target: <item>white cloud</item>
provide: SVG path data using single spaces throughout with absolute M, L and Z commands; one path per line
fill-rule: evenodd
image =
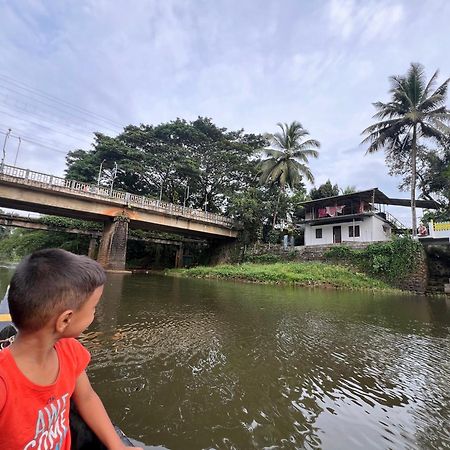
M 355 38 L 366 44 L 371 41 L 377 40 L 392 39 L 394 33 L 399 24 L 404 19 L 404 9 L 401 3 L 389 1 L 370 1 L 358 2 L 354 0 L 330 0 L 328 7 L 328 14 L 331 31 L 346 42 L 351 38 Z
M 450 35 L 446 32 L 450 15 L 450 2 L 433 0 L 423 3 L 417 0 L 304 2 L 286 0 L 281 8 L 279 2 L 268 0 L 219 0 L 215 1 L 141 0 L 112 3 L 106 0 L 81 0 L 75 3 L 24 1 L 19 8 L 14 2 L 1 2 L 0 55 L 3 73 L 62 99 L 111 119 L 120 124 L 145 122 L 155 124 L 181 117 L 191 120 L 198 115 L 210 115 L 219 126 L 256 132 L 274 132 L 277 122 L 299 120 L 322 145 L 319 159 L 311 164 L 319 184 L 329 178 L 340 185 L 356 185 L 360 190 L 376 186 L 394 193 L 397 180 L 388 176 L 382 154 L 364 157 L 364 148 L 359 148 L 362 130 L 372 123 L 373 101 L 387 98 L 389 75 L 406 72 L 410 61 L 423 61 L 430 73 L 439 66 L 443 76 L 450 76 L 450 64 L 442 55 L 442 49 L 450 46 Z M 30 97 L 23 98 L 9 92 L 9 102 L 5 102 L 5 90 L 0 87 L 0 128 L 11 127 L 64 152 L 79 147 L 87 148 L 94 130 L 112 133 L 101 120 L 97 121 L 85 114 L 78 118 L 44 106 Z M 23 146 L 23 161 L 33 169 L 63 174 L 65 154 L 29 144 Z M 13 143 L 7 154 L 10 159 L 14 150 Z M 74 139 L 55 130 L 79 137 Z

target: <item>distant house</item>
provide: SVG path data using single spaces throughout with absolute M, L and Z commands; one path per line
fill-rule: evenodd
M 348 242 L 372 242 L 389 240 L 393 232 L 400 232 L 407 228 L 385 210 L 387 205 L 393 205 L 410 207 L 410 199 L 399 199 L 389 198 L 377 188 L 369 190 L 309 201 L 300 203 L 305 209 L 305 219 L 301 222 L 305 229 L 305 246 L 317 245 L 336 244 Z M 416 206 L 420 208 L 436 209 L 438 205 L 434 201 L 422 200 L 416 200 Z

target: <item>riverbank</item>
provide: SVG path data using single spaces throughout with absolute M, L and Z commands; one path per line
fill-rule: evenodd
M 400 291 L 393 288 L 384 282 L 370 277 L 366 274 L 354 271 L 347 267 L 339 265 L 323 263 L 309 263 L 288 262 L 284 263 L 261 264 L 249 263 L 234 265 L 227 264 L 210 267 L 196 267 L 188 269 L 173 269 L 166 271 L 167 274 L 176 276 L 202 278 L 211 278 L 271 284 L 290 284 L 303 287 L 317 287 L 356 290 L 363 290 L 386 291 L 399 293 Z

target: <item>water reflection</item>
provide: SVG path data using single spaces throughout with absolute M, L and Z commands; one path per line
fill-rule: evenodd
M 444 300 L 311 290 L 149 276 L 122 276 L 109 277 L 97 320 L 82 339 L 93 355 L 90 377 L 115 421 L 130 435 L 146 443 L 172 449 L 280 449 L 303 448 L 347 449 L 351 448 L 388 449 L 448 448 L 450 444 L 450 403 L 447 391 L 450 380 L 450 306 Z

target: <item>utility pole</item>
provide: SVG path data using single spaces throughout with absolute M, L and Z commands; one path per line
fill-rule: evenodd
M 18 146 L 16 152 L 14 163 L 14 166 L 16 166 L 17 161 L 20 147 L 21 143 L 21 137 L 18 137 Z
M 11 128 L 9 128 L 8 131 L 5 136 L 2 152 L 1 168 L 1 172 L 3 172 L 5 158 L 6 156 L 6 144 L 9 137 L 11 133 Z

